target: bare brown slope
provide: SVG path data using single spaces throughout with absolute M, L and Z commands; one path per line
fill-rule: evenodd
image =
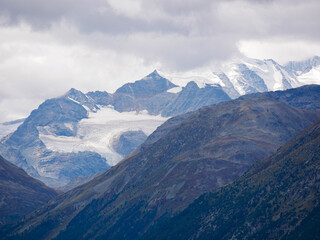
M 195 112 L 162 137 L 131 157 L 126 159 L 116 166 L 87 184 L 63 194 L 46 206 L 35 212 L 27 219 L 18 226 L 12 230 L 11 234 L 17 234 L 14 238 L 32 239 L 36 238 L 47 239 L 55 238 L 60 239 L 133 239 L 143 233 L 156 221 L 161 217 L 182 210 L 203 193 L 211 191 L 234 180 L 258 160 L 274 152 L 283 144 L 300 131 L 320 118 L 320 113 L 316 111 L 300 110 L 283 103 L 264 97 L 259 97 L 255 99 L 240 99 L 201 109 Z
M 57 195 L 56 191 L 48 187 L 40 181 L 33 178 L 26 174 L 25 171 L 17 167 L 0 156 L 0 224 L 4 224 L 12 222 L 31 212 L 37 208 L 44 204 Z

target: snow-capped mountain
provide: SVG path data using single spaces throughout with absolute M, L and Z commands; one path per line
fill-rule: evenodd
M 145 141 L 151 133 L 171 116 L 195 110 L 202 106 L 212 104 L 230 99 L 220 86 L 207 86 L 202 89 L 191 83 L 184 87 L 178 92 L 174 90 L 177 86 L 154 71 L 144 78 L 133 83 L 126 84 L 120 88 L 113 94 L 101 91 L 85 93 L 75 89 L 70 89 L 64 96 L 47 100 L 36 109 L 30 115 L 17 130 L 2 140 L 0 151 L 8 160 L 23 168 L 31 175 L 41 180 L 50 186 L 60 188 L 72 182 L 82 176 L 87 176 L 101 172 L 116 164 L 124 157 Z
M 258 92 L 284 90 L 297 87 L 308 84 L 320 84 L 320 57 L 316 56 L 308 60 L 300 62 L 289 62 L 287 65 L 283 66 L 271 59 L 262 60 L 246 58 L 236 59 L 225 63 L 218 69 L 209 69 L 179 73 L 169 73 L 171 74 L 162 73 L 164 76 L 180 87 L 185 85 L 190 81 L 196 82 L 199 87 L 203 87 L 207 84 L 212 85 L 220 85 L 227 94 L 232 98 L 236 98 L 242 95 Z
M 262 61 L 253 59 L 246 59 L 241 61 L 241 63 L 232 63 L 230 67 L 227 66 L 225 71 L 217 74 L 217 76 L 224 74 L 225 76 L 224 78 L 220 78 L 224 85 L 224 88 L 229 95 L 231 95 L 231 92 L 228 86 L 228 83 L 231 82 L 230 88 L 236 91 L 239 95 L 243 95 L 256 92 L 260 92 L 281 90 L 285 90 L 290 88 L 294 88 L 300 86 L 298 82 L 292 74 L 287 72 L 283 67 L 271 59 Z
M 217 70 L 211 69 L 194 72 L 176 73 L 172 74 L 153 72 L 141 80 L 123 85 L 113 94 L 103 91 L 99 91 L 84 93 L 75 89 L 71 89 L 63 96 L 45 101 L 11 134 L 2 139 L 0 146 L 0 153 L 9 160 L 25 170 L 31 175 L 43 181 L 51 187 L 61 187 L 70 183 L 75 179 L 89 179 L 91 175 L 104 171 L 115 164 L 141 144 L 153 131 L 170 117 L 196 110 L 204 106 L 211 105 L 250 93 L 289 89 L 311 83 L 320 83 L 320 63 L 318 56 L 311 60 L 300 62 L 291 62 L 284 67 L 271 60 L 243 59 L 227 63 Z

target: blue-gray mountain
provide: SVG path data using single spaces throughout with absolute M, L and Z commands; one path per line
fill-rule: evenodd
M 54 135 L 61 136 L 74 136 L 76 132 L 76 126 L 78 121 L 87 117 L 87 110 L 81 105 L 65 97 L 61 98 L 48 100 L 41 104 L 38 109 L 33 111 L 30 115 L 16 131 L 7 138 L 3 140 L 1 148 L 3 156 L 20 167 L 26 170 L 30 175 L 43 181 L 49 185 L 55 187 L 67 184 L 73 177 L 90 175 L 96 173 L 98 168 L 101 171 L 109 169 L 109 167 L 105 160 L 99 154 L 92 152 L 62 153 L 48 150 L 39 137 L 39 128 L 43 128 L 48 132 Z M 67 122 L 72 127 L 66 127 Z
M 142 80 L 126 84 L 120 88 L 113 94 L 98 91 L 85 94 L 75 89 L 71 89 L 62 97 L 47 100 L 36 109 L 30 115 L 16 131 L 2 140 L 0 150 L 3 155 L 12 162 L 23 168 L 31 175 L 43 181 L 53 187 L 60 187 L 74 181 L 73 179 L 82 176 L 87 176 L 109 169 L 107 159 L 95 152 L 90 151 L 70 152 L 63 152 L 50 150 L 41 139 L 40 135 L 59 137 L 63 139 L 71 139 L 78 134 L 78 125 L 80 121 L 87 118 L 90 112 L 97 112 L 102 108 L 110 105 L 118 112 L 142 111 L 146 109 L 150 115 L 157 115 L 163 113 L 164 116 L 170 116 L 198 109 L 199 107 L 231 99 L 219 86 L 211 86 L 201 89 L 191 83 L 179 93 L 170 93 L 166 91 L 176 86 L 155 71 Z M 140 131 L 134 135 L 131 131 L 118 133 L 118 139 L 112 139 L 115 153 L 124 156 L 131 152 L 147 138 L 146 134 Z

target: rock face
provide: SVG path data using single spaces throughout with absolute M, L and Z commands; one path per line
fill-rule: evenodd
M 320 223 L 319 215 L 320 209 L 320 122 L 317 123 L 301 132 L 273 155 L 260 161 L 241 177 L 232 184 L 222 188 L 215 193 L 209 193 L 202 196 L 180 214 L 157 228 L 147 235 L 144 239 L 319 239 L 320 232 L 318 227 Z
M 181 114 L 183 114 L 187 112 L 194 111 L 202 107 L 211 105 L 228 100 L 230 100 L 229 96 L 225 93 L 221 87 L 217 85 L 207 85 L 203 88 L 199 88 L 195 82 L 189 82 L 182 90 L 179 94 L 174 100 L 174 101 L 169 104 L 162 110 L 162 115 L 167 116 L 175 116 Z
M 0 207 L 0 225 L 11 223 L 28 214 L 53 198 L 58 195 L 56 191 L 46 186 L 42 183 L 26 174 L 26 172 L 21 169 L 17 167 L 0 156 L 0 200 L 1 198 Z
M 147 139 L 147 135 L 142 131 L 141 130 L 139 131 L 130 131 L 123 133 L 115 139 L 113 143 L 113 147 L 116 151 L 124 156 L 126 156 L 128 155 L 135 149 L 139 146 L 141 142 L 143 142 Z
M 208 107 L 204 107 L 197 111 L 171 119 L 152 134 L 140 148 L 111 169 L 91 181 L 60 196 L 50 203 L 31 215 L 27 219 L 11 229 L 10 235 L 15 239 L 31 239 L 36 236 L 42 239 L 101 239 L 133 239 L 144 233 L 157 221 L 184 209 L 202 194 L 214 190 L 236 179 L 257 161 L 273 153 L 282 145 L 300 131 L 320 118 L 320 112 L 313 110 L 303 110 L 292 107 L 286 104 L 264 96 L 253 98 L 235 100 Z

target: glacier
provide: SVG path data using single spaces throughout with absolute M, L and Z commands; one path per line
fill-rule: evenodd
M 146 110 L 137 112 L 136 111 L 124 112 L 118 112 L 110 105 L 108 106 L 97 106 L 100 108 L 95 112 L 89 111 L 88 117 L 79 121 L 76 126 L 77 130 L 77 134 L 74 136 L 59 136 L 52 134 L 43 127 L 38 127 L 40 140 L 42 141 L 49 150 L 60 152 L 72 152 L 89 151 L 96 152 L 106 159 L 109 165 L 114 166 L 124 157 L 113 149 L 113 142 L 118 139 L 121 134 L 131 131 L 143 131 L 148 136 L 159 126 L 168 119 L 159 115 L 155 116 L 149 114 Z M 70 123 L 69 126 L 73 126 Z

